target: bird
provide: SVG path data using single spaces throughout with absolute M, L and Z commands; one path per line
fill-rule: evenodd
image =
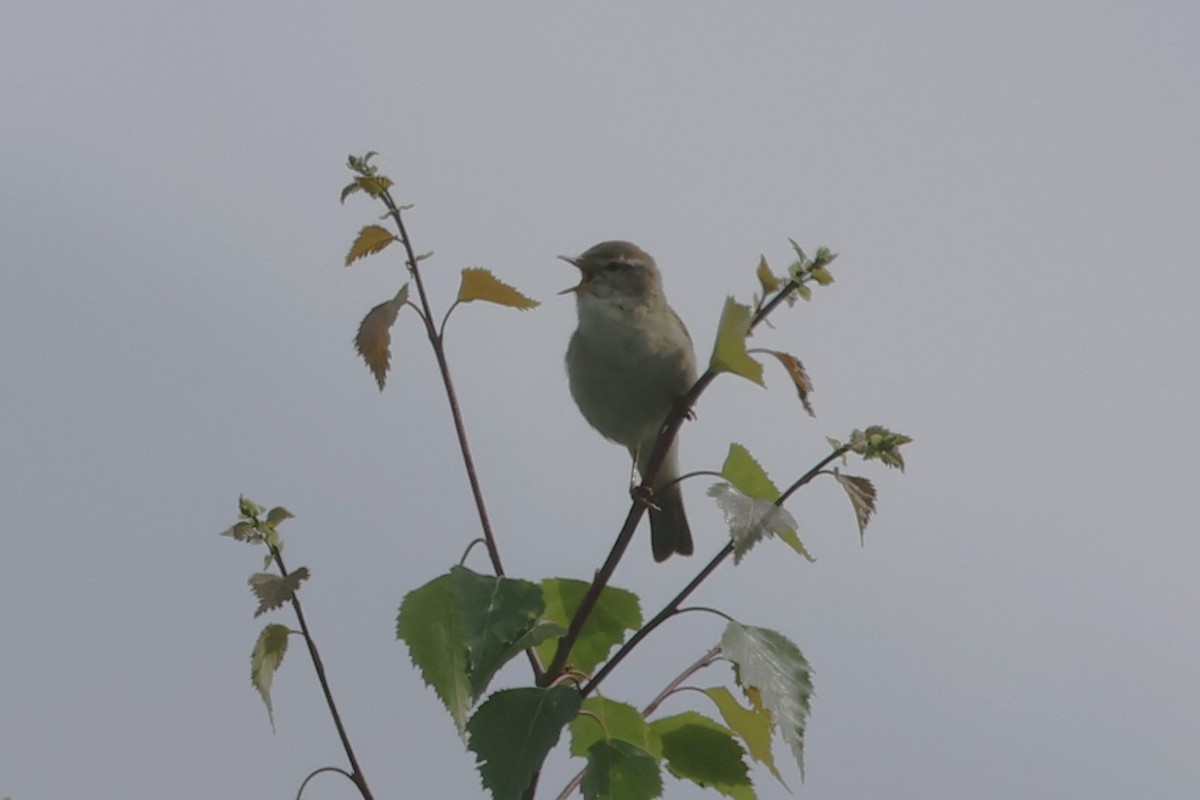
M 652 256 L 631 242 L 615 240 L 599 243 L 577 257 L 558 256 L 580 270 L 581 282 L 559 294 L 575 293 L 579 323 L 569 342 L 565 360 L 570 392 L 585 420 L 605 438 L 626 447 L 639 472 L 644 474 L 666 416 L 680 403 L 697 378 L 694 348 L 687 328 L 665 299 L 660 272 Z M 649 511 L 653 558 L 660 563 L 675 553 L 690 556 L 695 548 L 679 485 L 678 442 L 676 438 L 663 461 L 654 482 Z

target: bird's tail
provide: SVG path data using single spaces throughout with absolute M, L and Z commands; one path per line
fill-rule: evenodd
M 673 554 L 692 555 L 694 548 L 692 536 L 684 508 L 682 495 L 678 484 L 674 484 L 654 494 L 654 503 L 658 508 L 649 508 L 653 555 L 656 562 L 662 562 Z

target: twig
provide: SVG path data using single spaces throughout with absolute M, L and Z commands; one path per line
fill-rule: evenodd
M 407 266 L 416 286 L 423 311 L 421 316 L 440 371 L 470 487 L 478 514 L 485 544 L 496 577 L 503 577 L 505 573 L 499 550 L 487 510 L 456 393 L 445 354 L 443 331 L 434 327 L 432 311 L 418 266 L 418 258 L 412 246 L 402 215 L 402 208 L 396 204 L 389 191 L 385 189 L 380 195 L 398 229 L 400 241 L 405 250 Z M 533 648 L 527 648 L 526 653 L 536 681 L 540 682 L 544 673 L 539 657 Z M 442 321 L 443 328 L 457 301 L 447 311 Z
M 433 314 L 418 266 L 418 262 L 399 208 L 388 190 L 384 190 L 380 195 L 399 231 L 399 238 L 405 250 L 407 266 L 416 286 L 423 311 L 422 317 L 428 337 L 433 348 L 450 407 L 454 425 L 472 494 L 474 499 L 490 560 L 497 577 L 505 575 L 499 551 L 487 511 L 453 382 L 445 355 L 442 337 L 433 322 Z
M 302 634 L 307 646 L 319 682 L 338 734 L 351 767 L 351 772 L 348 776 L 359 790 L 364 800 L 373 800 L 373 796 L 363 774 L 335 703 L 325 670 L 314 639 L 311 635 L 298 598 L 294 593 L 291 600 Z M 272 558 L 285 579 L 289 574 L 283 562 L 279 549 L 270 544 Z

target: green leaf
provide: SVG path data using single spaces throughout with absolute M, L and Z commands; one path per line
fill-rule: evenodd
M 496 278 L 489 270 L 482 268 L 463 269 L 457 300 L 461 302 L 470 302 L 476 300 L 481 300 L 522 310 L 531 309 L 541 304 L 537 301 L 532 299 Z
M 520 800 L 532 777 L 540 768 L 550 749 L 557 743 L 563 727 L 575 717 L 580 707 L 581 698 L 577 689 L 569 685 L 560 685 L 549 689 L 527 688 L 504 690 L 491 695 L 478 709 L 467 724 L 468 748 L 476 754 L 478 766 L 484 785 L 491 793 L 493 800 Z
M 340 203 L 344 205 L 345 200 L 351 195 L 361 190 L 362 187 L 355 181 L 345 186 L 341 192 L 340 197 Z
M 741 705 L 725 687 L 712 687 L 704 691 L 717 706 L 726 724 L 742 739 L 751 757 L 755 760 L 767 766 L 776 779 L 787 788 L 786 784 L 775 765 L 771 746 L 772 740 L 772 722 L 770 714 L 764 709 L 748 709 Z
M 649 753 L 625 741 L 598 741 L 589 749 L 587 770 L 580 787 L 585 800 L 652 800 L 661 796 L 663 788 L 661 773 L 657 759 Z
M 484 691 L 497 670 L 526 648 L 535 646 L 551 636 L 562 636 L 566 631 L 556 624 L 540 619 L 542 603 L 538 586 L 529 582 L 479 574 L 462 567 L 454 567 L 450 572 L 409 593 L 402 603 L 397 623 L 397 636 L 408 644 L 412 660 L 449 710 L 460 732 L 465 730 L 467 711 Z
M 607 657 L 612 648 L 624 641 L 626 632 L 641 628 L 642 618 L 638 598 L 634 593 L 607 585 L 602 592 L 577 641 L 571 651 L 571 666 L 588 674 Z M 586 582 L 566 579 L 547 579 L 540 583 L 545 604 L 544 618 L 564 627 L 568 626 L 590 585 Z M 556 641 L 547 641 L 538 650 L 543 663 L 549 663 L 556 650 Z
M 290 630 L 286 626 L 278 624 L 267 624 L 259 635 L 251 656 L 251 677 L 252 683 L 262 697 L 267 708 L 270 722 L 273 732 L 275 728 L 270 691 L 274 675 L 280 666 L 286 652 Z
M 743 445 L 731 443 L 729 452 L 720 472 L 731 484 L 748 497 L 774 502 L 782 495 L 763 469 Z M 795 530 L 782 530 L 777 527 L 775 533 L 796 552 L 810 562 L 814 560 L 800 540 Z
M 260 602 L 255 614 L 255 618 L 267 611 L 276 609 L 292 599 L 301 582 L 309 578 L 309 570 L 305 567 L 300 567 L 290 573 L 285 577 L 271 573 L 260 572 L 252 574 L 248 582 Z
M 264 509 L 243 496 L 239 496 L 239 514 L 245 519 L 252 521 L 256 521 L 259 516 L 264 513 Z
M 440 576 L 407 594 L 402 601 L 397 621 L 397 636 L 407 644 L 412 662 L 420 671 L 426 684 L 432 687 L 453 718 L 460 735 L 465 732 L 468 712 L 473 700 L 468 670 L 467 632 L 449 574 Z
M 349 267 L 355 261 L 381 251 L 397 239 L 391 232 L 379 225 L 369 225 L 362 228 L 355 240 L 345 258 L 345 266 Z
M 729 622 L 721 641 L 722 654 L 733 661 L 736 681 L 743 690 L 756 689 L 762 705 L 768 710 L 783 739 L 793 754 L 804 779 L 804 737 L 813 692 L 811 667 L 795 644 L 775 631 Z
M 718 483 L 709 488 L 707 494 L 715 499 L 725 518 L 734 546 L 735 563 L 739 563 L 746 553 L 759 541 L 766 536 L 778 536 L 786 540 L 790 536 L 799 547 L 799 553 L 812 560 L 800 542 L 796 533 L 797 524 L 794 518 L 787 510 L 768 500 L 749 497 L 728 483 Z
M 365 361 L 375 378 L 380 391 L 384 388 L 390 363 L 390 331 L 401 309 L 408 300 L 408 285 L 406 282 L 393 298 L 378 305 L 371 309 L 361 322 L 355 338 L 355 346 L 358 353 Z
M 809 269 L 809 273 L 818 285 L 827 286 L 834 282 L 834 277 L 826 270 L 824 266 L 819 266 L 815 264 Z
M 266 523 L 273 527 L 286 520 L 295 517 L 286 508 L 279 506 L 271 509 L 267 514 L 266 519 Z
M 833 252 L 827 247 L 821 245 L 818 249 L 813 261 L 814 265 L 821 267 L 826 267 L 838 257 L 838 254 Z
M 751 320 L 751 309 L 738 303 L 730 296 L 726 301 L 721 317 L 709 368 L 715 373 L 730 372 L 739 375 L 763 386 L 762 365 L 747 354 L 745 343 Z
M 571 755 L 584 757 L 594 743 L 606 740 L 619 740 L 633 744 L 657 757 L 662 755 L 661 740 L 651 730 L 649 725 L 639 711 L 631 705 L 600 697 L 590 697 L 583 702 L 582 713 L 571 722 Z
M 257 529 L 253 523 L 243 521 L 235 524 L 221 533 L 222 536 L 227 536 L 239 542 L 254 544 L 259 544 L 263 542 L 263 536 Z
M 669 771 L 678 778 L 689 780 L 702 787 L 711 788 L 736 800 L 750 800 L 756 797 L 749 776 L 743 749 L 734 738 L 731 731 L 708 717 L 689 711 L 651 723 L 651 729 L 661 737 L 663 752 Z
M 478 574 L 464 567 L 456 566 L 450 570 L 450 584 L 463 620 L 469 659 L 468 672 L 471 682 L 473 699 L 480 697 L 496 671 L 520 650 L 512 646 L 533 630 L 544 608 L 540 588 L 531 582 Z
M 866 460 L 879 459 L 887 466 L 897 468 L 904 472 L 904 460 L 899 448 L 912 441 L 911 437 L 895 433 L 881 426 L 869 426 L 865 431 L 855 430 L 851 433 L 850 442 L 851 449 Z
M 773 502 L 782 495 L 765 471 L 744 446 L 736 443 L 730 443 L 729 451 L 721 469 L 721 475 L 745 495 Z
M 873 483 L 867 478 L 842 474 L 839 470 L 834 469 L 833 473 L 835 478 L 847 493 L 854 510 L 860 534 L 860 544 L 863 540 L 866 528 L 872 515 L 875 511 L 877 494 Z

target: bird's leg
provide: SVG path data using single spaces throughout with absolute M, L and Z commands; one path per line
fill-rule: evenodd
M 640 482 L 636 480 L 636 473 L 640 446 L 632 452 L 633 460 L 631 465 L 630 484 L 630 492 L 632 499 L 636 502 L 649 509 L 660 510 L 662 509 L 654 503 L 654 492 L 652 488 L 647 486 L 642 486 Z
M 675 411 L 682 414 L 685 419 L 694 421 L 697 417 L 692 405 L 687 402 L 686 396 L 674 396 L 672 400 Z

